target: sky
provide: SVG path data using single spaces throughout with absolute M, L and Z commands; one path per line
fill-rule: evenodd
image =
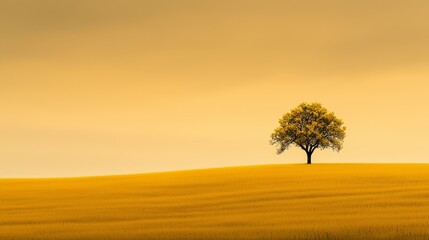
M 106 0 L 0 0 L 0 177 L 48 177 L 120 174 L 259 164 L 306 163 L 305 152 L 294 147 L 280 155 L 276 155 L 275 147 L 269 144 L 270 136 L 282 115 L 303 102 L 319 102 L 342 119 L 347 127 L 344 149 L 339 153 L 329 150 L 315 151 L 312 163 L 429 163 L 427 155 L 429 111 L 429 1 L 340 0 L 268 1 L 240 0 L 124 0 L 120 1 Z

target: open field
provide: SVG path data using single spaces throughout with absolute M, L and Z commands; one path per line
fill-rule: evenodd
M 348 239 L 388 238 L 399 239 L 429 239 L 429 165 L 417 164 L 318 164 L 312 165 L 275 165 L 213 169 L 119 176 L 52 179 L 0 179 L 0 239 Z

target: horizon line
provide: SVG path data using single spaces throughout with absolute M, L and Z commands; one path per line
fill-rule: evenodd
M 39 180 L 62 179 L 67 179 L 90 178 L 117 177 L 126 176 L 148 175 L 155 174 L 160 174 L 197 171 L 212 170 L 221 169 L 255 167 L 286 165 L 301 165 L 305 166 L 322 165 L 428 165 L 429 163 L 419 162 L 351 162 L 331 163 L 323 162 L 321 163 L 314 163 L 310 164 L 304 163 L 280 163 L 260 164 L 242 165 L 220 166 L 215 167 L 195 168 L 185 169 L 169 170 L 161 171 L 145 172 L 125 173 L 98 175 L 67 176 L 62 176 L 40 177 L 0 177 L 0 180 Z

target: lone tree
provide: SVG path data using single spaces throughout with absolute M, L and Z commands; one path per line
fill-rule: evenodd
M 313 153 L 317 148 L 322 149 L 331 148 L 339 152 L 342 148 L 346 128 L 343 124 L 343 121 L 335 116 L 334 113 L 330 112 L 319 103 L 303 103 L 288 113 L 287 113 L 279 120 L 280 126 L 274 130 L 271 136 L 271 145 L 277 145 L 277 154 L 280 154 L 289 148 L 290 145 L 294 145 L 299 147 L 305 151 L 307 155 L 307 164 L 311 164 L 311 157 Z

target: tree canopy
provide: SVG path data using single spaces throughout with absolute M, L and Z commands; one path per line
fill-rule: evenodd
M 283 115 L 283 117 L 279 120 L 280 126 L 276 128 L 272 134 L 270 143 L 277 146 L 277 153 L 280 154 L 286 150 L 292 145 L 299 147 L 307 153 L 307 163 L 311 165 L 311 156 L 316 149 L 325 149 L 330 148 L 336 151 L 340 151 L 343 146 L 343 141 L 345 137 L 345 132 L 346 128 L 343 124 L 342 120 L 336 117 L 334 113 L 330 112 L 319 103 L 302 103 L 290 112 Z

